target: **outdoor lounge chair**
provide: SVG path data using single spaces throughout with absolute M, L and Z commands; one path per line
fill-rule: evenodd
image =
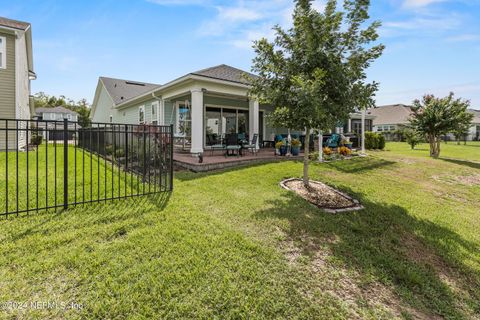
M 253 154 L 257 155 L 257 150 L 256 143 L 257 145 L 258 134 L 254 134 L 253 137 L 253 138 L 250 144 L 247 144 L 243 145 L 243 148 L 248 150 L 252 152 Z
M 235 155 L 240 156 L 241 148 L 241 147 L 238 142 L 238 135 L 236 134 L 229 134 L 226 136 L 225 157 L 226 157 L 230 155 Z
M 337 148 L 339 147 L 340 139 L 340 135 L 338 134 L 332 134 L 332 136 L 326 141 L 325 146 L 331 148 Z

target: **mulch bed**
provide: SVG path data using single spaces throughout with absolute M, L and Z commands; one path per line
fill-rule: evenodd
M 352 198 L 344 193 L 329 186 L 321 182 L 315 181 L 310 181 L 310 189 L 306 189 L 301 179 L 294 178 L 292 179 L 288 179 L 281 182 L 281 186 L 286 189 L 294 192 L 301 197 L 318 207 L 328 212 L 335 213 L 349 211 L 354 211 L 363 209 L 358 200 Z

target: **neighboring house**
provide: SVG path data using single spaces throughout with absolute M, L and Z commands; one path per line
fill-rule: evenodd
M 468 109 L 469 112 L 474 114 L 474 118 L 472 121 L 472 125 L 470 129 L 469 134 L 466 139 L 470 141 L 472 140 L 479 141 L 480 139 L 480 110 Z
M 30 81 L 36 79 L 36 75 L 33 68 L 32 39 L 31 24 L 0 17 L 0 119 L 30 119 L 33 112 L 33 103 L 30 97 Z M 16 133 L 11 130 L 8 134 L 8 149 L 13 150 L 19 148 L 24 148 L 26 144 L 26 131 L 20 131 L 18 141 L 16 141 Z M 6 150 L 5 135 L 5 130 L 0 130 L 0 150 Z M 22 129 L 26 128 L 26 122 L 19 122 L 19 128 Z M 5 128 L 5 121 L 0 121 L 0 128 Z M 13 126 L 15 122 L 10 122 L 9 126 Z
M 40 120 L 35 124 L 41 131 L 44 139 L 53 140 L 63 140 L 63 124 L 61 123 L 64 119 L 68 119 L 68 128 L 69 132 L 68 137 L 69 140 L 73 139 L 74 132 L 81 128 L 81 126 L 74 123 L 78 122 L 78 113 L 70 110 L 61 106 L 50 108 L 39 108 L 35 109 L 35 114 L 33 117 L 34 120 Z
M 412 110 L 411 106 L 400 104 L 393 105 L 380 106 L 373 108 L 367 110 L 367 114 L 375 117 L 373 120 L 373 128 L 372 128 L 374 132 L 394 132 L 403 128 L 408 125 Z
M 362 117 L 361 112 L 355 112 L 350 114 L 350 117 L 346 123 L 342 124 L 342 126 L 337 126 L 334 133 L 344 134 L 348 133 L 358 135 L 356 136 L 361 136 L 362 132 Z M 367 113 L 365 116 L 365 132 L 372 131 L 373 126 L 373 122 L 375 118 L 375 116 Z
M 239 69 L 224 64 L 193 72 L 162 85 L 100 77 L 97 86 L 92 106 L 91 118 L 93 122 L 107 122 L 133 124 L 143 123 L 148 124 L 173 125 L 174 136 L 178 138 L 187 137 L 190 143 L 190 153 L 201 153 L 210 145 L 215 138 L 230 133 L 239 133 L 251 137 L 257 133 L 259 138 L 258 142 L 271 139 L 272 135 L 288 133 L 285 128 L 274 128 L 268 125 L 266 115 L 274 110 L 272 106 L 260 103 L 248 97 L 249 83 L 244 75 L 255 76 Z

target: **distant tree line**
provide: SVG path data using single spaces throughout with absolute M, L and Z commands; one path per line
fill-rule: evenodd
M 35 108 L 52 108 L 60 106 L 70 110 L 78 113 L 78 122 L 80 126 L 84 127 L 88 127 L 92 124 L 90 118 L 91 106 L 85 98 L 75 101 L 62 95 L 58 97 L 49 95 L 43 92 L 39 92 L 34 95 L 34 102 Z

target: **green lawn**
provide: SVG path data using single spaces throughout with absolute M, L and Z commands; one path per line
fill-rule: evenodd
M 300 176 L 303 164 L 295 162 L 274 163 L 209 174 L 176 172 L 174 193 L 163 196 L 138 198 L 76 208 L 59 213 L 44 213 L 0 221 L 0 302 L 50 301 L 82 304 L 80 309 L 49 308 L 0 311 L 1 317 L 40 318 L 211 318 L 286 319 L 419 318 L 480 319 L 480 164 L 468 160 L 479 160 L 480 147 L 448 145 L 444 150 L 446 156 L 463 160 L 431 160 L 424 150 L 409 151 L 407 144 L 387 143 L 388 151 L 374 152 L 367 158 L 313 165 L 311 171 L 313 178 L 337 187 L 359 199 L 365 207 L 363 211 L 333 215 L 322 212 L 278 185 L 284 177 Z

